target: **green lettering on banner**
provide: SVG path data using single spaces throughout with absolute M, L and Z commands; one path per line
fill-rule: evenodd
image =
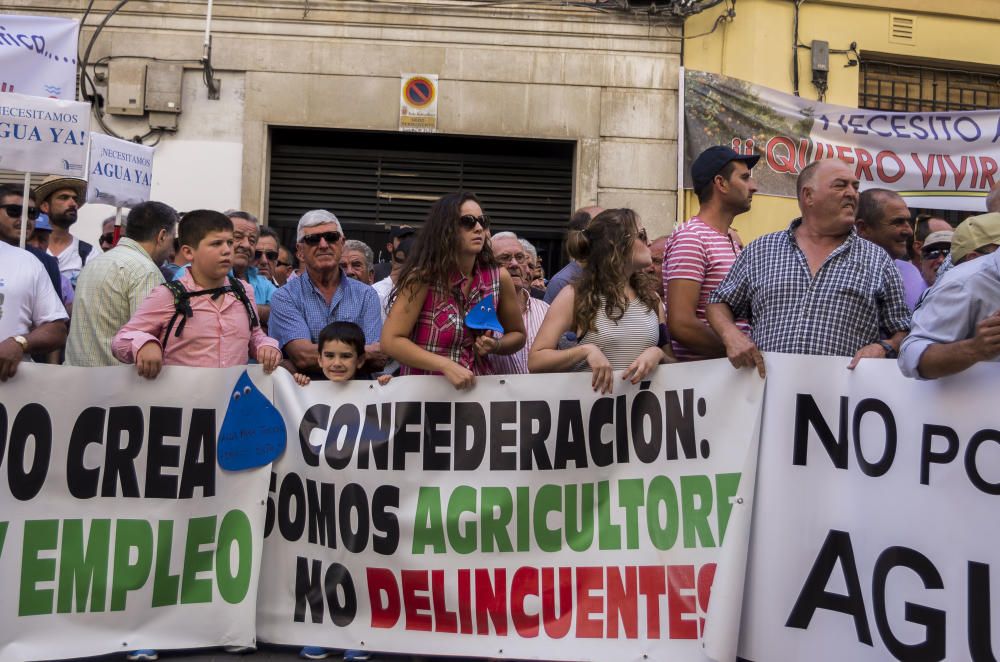
M 685 548 L 700 547 L 708 548 L 715 547 L 715 542 L 713 537 L 709 520 L 713 507 L 713 493 L 711 481 L 707 476 L 701 475 L 681 476 L 681 488 L 683 519 L 683 539 Z M 694 503 L 697 496 L 698 505 Z
M 199 572 L 212 570 L 212 550 L 200 550 L 201 545 L 214 543 L 216 528 L 216 515 L 189 519 L 185 547 L 185 553 L 182 576 L 181 604 L 209 603 L 212 599 L 212 580 L 204 578 L 196 578 Z
M 482 552 L 494 552 L 494 541 L 496 545 L 496 552 L 512 552 L 513 548 L 507 528 L 514 514 L 513 498 L 509 489 L 500 487 L 484 487 L 481 491 L 481 522 Z
M 0 522 L 0 558 L 2 558 L 3 554 L 5 540 L 8 527 L 8 522 Z
M 721 546 L 727 528 L 733 505 L 730 499 L 737 494 L 741 477 L 741 473 L 725 473 L 716 475 L 716 494 L 718 525 L 718 533 L 719 543 Z
M 593 542 L 595 518 L 594 487 L 592 483 L 586 483 L 581 486 L 574 484 L 566 484 L 565 489 L 565 533 L 568 546 L 574 551 L 583 552 L 590 548 Z M 578 499 L 578 491 L 583 495 Z
M 442 524 L 441 491 L 439 487 L 420 487 L 414 521 L 414 528 L 412 550 L 412 554 L 423 554 L 428 546 L 432 547 L 432 551 L 439 554 L 447 552 Z
M 220 526 L 216 554 L 216 580 L 220 594 L 225 601 L 231 604 L 238 604 L 244 600 L 249 592 L 252 568 L 253 548 L 252 528 L 248 516 L 241 510 L 232 510 L 225 515 Z M 237 550 L 238 573 L 232 573 L 232 547 L 235 543 Z
M 106 602 L 108 564 L 110 549 L 110 519 L 96 519 L 91 522 L 86 547 L 84 543 L 84 527 L 81 518 L 62 521 L 62 539 L 60 545 L 59 579 L 56 609 L 58 613 L 68 613 L 75 612 L 104 612 Z M 89 594 L 90 600 L 89 608 L 86 603 Z
M 126 519 L 116 521 L 110 611 L 123 611 L 126 607 L 127 592 L 141 588 L 145 584 L 149 576 L 152 564 L 153 542 L 152 526 L 146 520 Z M 136 560 L 134 564 L 129 561 L 134 548 L 136 552 Z
M 170 520 L 161 520 L 158 526 L 152 600 L 152 607 L 172 606 L 177 604 L 179 592 L 179 575 L 170 573 L 170 565 L 173 536 L 173 530 L 174 522 Z
M 612 523 L 610 511 L 611 507 L 610 488 L 609 481 L 601 481 L 597 484 L 598 492 L 598 517 L 599 549 L 604 550 L 616 550 L 621 549 L 621 526 Z
M 648 502 L 646 510 L 647 520 L 647 527 L 652 544 L 659 550 L 664 551 L 671 549 L 676 542 L 679 531 L 679 510 L 677 493 L 672 481 L 668 477 L 660 475 L 653 478 L 648 487 Z M 660 511 L 660 503 L 665 505 L 666 515 L 666 524 L 661 526 Z
M 477 494 L 475 489 L 469 486 L 459 486 L 452 493 L 449 499 L 447 510 L 447 533 L 451 546 L 459 554 L 469 554 L 475 552 L 477 544 L 477 529 L 474 517 L 470 519 L 465 528 L 464 534 L 461 528 L 461 514 L 467 512 L 476 513 Z
M 22 549 L 21 574 L 18 616 L 26 616 L 52 614 L 53 589 L 36 589 L 37 582 L 49 582 L 55 580 L 56 562 L 54 558 L 38 558 L 39 552 L 57 549 L 59 520 L 29 520 L 24 522 L 24 531 Z
M 621 507 L 625 509 L 626 547 L 630 549 L 639 549 L 639 508 L 644 505 L 645 495 L 642 479 L 623 479 L 618 482 L 618 499 Z
M 517 516 L 516 518 L 517 552 L 526 552 L 530 550 L 530 538 L 531 534 L 530 521 L 530 489 L 526 486 L 520 486 L 516 488 L 516 498 Z
M 547 521 L 549 512 L 562 512 L 562 490 L 558 485 L 546 484 L 541 487 L 536 494 L 533 515 L 533 520 L 536 542 L 540 550 L 546 552 L 557 552 L 561 550 L 562 539 L 559 530 L 548 529 Z

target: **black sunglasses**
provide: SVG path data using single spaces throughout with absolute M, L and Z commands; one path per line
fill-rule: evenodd
M 109 232 L 111 233 L 106 233 L 101 235 L 99 239 L 100 243 L 105 243 L 110 244 L 114 243 L 114 232 Z
M 939 249 L 933 249 L 925 251 L 922 251 L 923 258 L 926 259 L 931 260 L 946 256 L 950 252 L 950 248 L 943 248 Z
M 488 230 L 490 226 L 490 218 L 484 214 L 480 216 L 468 215 L 462 215 L 459 220 L 460 226 L 466 230 L 470 230 L 474 229 L 477 223 L 482 226 L 483 230 Z
M 302 242 L 310 246 L 318 246 L 321 240 L 325 240 L 329 244 L 335 244 L 341 239 L 342 235 L 336 231 L 329 231 L 327 232 L 304 235 L 302 239 Z
M 20 218 L 23 212 L 23 204 L 8 204 L 0 206 L 0 208 L 4 209 L 7 215 L 12 218 Z M 39 214 L 39 209 L 36 207 L 30 207 L 29 205 L 27 216 L 28 220 L 34 220 L 38 218 Z
M 278 251 L 264 250 L 255 250 L 254 257 L 256 260 L 260 260 L 263 255 L 267 257 L 269 261 L 276 261 L 279 255 Z

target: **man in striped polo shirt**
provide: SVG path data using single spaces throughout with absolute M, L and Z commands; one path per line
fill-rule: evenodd
M 736 216 L 750 210 L 753 193 L 758 189 L 750 172 L 759 159 L 757 155 L 741 155 L 725 146 L 714 146 L 701 153 L 692 165 L 692 180 L 700 205 L 698 213 L 670 236 L 665 247 L 662 272 L 667 321 L 674 353 L 680 362 L 726 356 L 726 350 L 721 340 L 708 324 L 705 313 L 710 293 L 724 280 L 742 247 L 731 227 Z M 737 325 L 746 333 L 750 333 L 746 320 L 737 320 Z
M 129 320 L 146 297 L 156 286 L 164 282 L 159 266 L 170 252 L 177 220 L 177 213 L 166 204 L 158 202 L 144 202 L 133 208 L 128 215 L 125 227 L 125 235 L 114 248 L 89 260 L 81 272 L 78 280 L 66 353 L 66 365 L 89 367 L 122 365 L 111 353 L 111 340 Z

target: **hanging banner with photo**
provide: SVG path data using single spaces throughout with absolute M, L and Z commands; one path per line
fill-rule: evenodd
M 154 148 L 93 132 L 90 135 L 90 152 L 88 169 L 89 175 L 88 179 L 87 202 L 96 202 L 118 207 L 132 207 L 150 199 Z
M 843 369 L 848 359 L 768 354 L 766 399 L 739 657 L 760 662 L 882 662 L 886 660 L 997 660 L 1000 623 L 996 597 L 1000 592 L 1000 534 L 996 525 L 1000 478 L 1000 423 L 995 413 L 1000 364 L 984 363 L 953 377 L 925 383 L 902 377 L 894 361 L 863 360 L 854 371 Z
M 840 158 L 854 167 L 862 188 L 887 188 L 898 192 L 911 207 L 985 212 L 985 196 L 1000 178 L 1000 110 L 909 113 L 897 113 L 844 107 L 798 97 L 738 79 L 686 69 L 684 94 L 685 138 L 685 188 L 691 188 L 690 167 L 697 155 L 712 145 L 727 145 L 742 153 L 755 153 L 763 156 L 753 172 L 761 194 L 794 198 L 797 173 L 808 163 L 825 158 Z
M 244 376 L 244 368 L 216 369 L 167 368 L 152 382 L 138 376 L 134 368 L 81 368 L 26 364 L 0 390 L 0 584 L 0 662 L 73 658 L 143 649 L 174 649 L 252 643 L 269 469 L 223 471 L 227 443 L 238 439 L 242 452 L 275 426 L 268 399 L 271 389 L 259 366 Z
M 7 92 L 65 100 L 75 100 L 79 22 L 73 19 L 38 16 L 0 14 L 0 93 Z
M 19 94 L 0 94 L 0 169 L 21 172 L 37 172 L 86 179 L 87 139 L 90 126 L 90 104 L 71 101 L 63 101 Z
M 457 391 L 441 377 L 403 377 L 387 384 L 316 382 L 303 389 L 280 370 L 274 377 L 275 403 L 285 418 L 290 444 L 271 477 L 257 624 L 260 639 L 274 643 L 459 657 L 604 661 L 614 659 L 702 662 L 701 639 L 720 550 L 730 544 L 729 530 L 739 530 L 733 544 L 746 548 L 752 493 L 740 475 L 756 466 L 756 432 L 765 383 L 750 371 L 737 372 L 725 361 L 670 366 L 639 386 L 618 380 L 613 395 L 595 394 L 587 374 L 517 375 L 479 378 L 474 391 Z

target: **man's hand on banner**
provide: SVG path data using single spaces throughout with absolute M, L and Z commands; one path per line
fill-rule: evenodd
M 136 364 L 139 375 L 148 379 L 155 379 L 161 370 L 163 362 L 162 350 L 159 344 L 155 342 L 147 342 L 139 351 L 136 355 Z

